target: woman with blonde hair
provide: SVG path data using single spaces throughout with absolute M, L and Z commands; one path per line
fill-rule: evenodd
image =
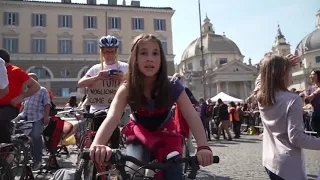
M 302 149 L 320 150 L 320 139 L 312 136 L 309 136 L 304 133 L 302 101 L 298 94 L 290 92 L 287 88 L 292 83 L 292 77 L 291 64 L 288 58 L 277 56 L 271 56 L 263 61 L 260 71 L 261 75 L 261 86 L 257 96 L 262 122 L 264 127 L 263 142 L 263 159 L 262 163 L 266 170 L 271 180 L 307 180 L 303 154 Z

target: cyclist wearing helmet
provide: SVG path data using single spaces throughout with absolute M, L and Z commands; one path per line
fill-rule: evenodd
M 93 66 L 88 70 L 84 77 L 81 78 L 78 83 L 78 87 L 83 88 L 92 86 L 96 82 L 100 80 L 122 80 L 123 76 L 128 70 L 128 64 L 123 62 L 118 61 L 117 53 L 118 53 L 119 40 L 116 37 L 108 35 L 109 36 L 104 36 L 99 40 L 100 54 L 100 63 Z M 112 135 L 110 139 L 110 144 L 112 148 L 119 148 L 120 129 L 116 128 Z M 96 113 L 95 113 L 94 122 L 94 127 L 96 128 L 100 127 L 101 123 L 102 123 L 106 116 L 106 111 L 101 111 Z M 106 105 L 103 106 L 94 104 L 90 106 L 90 112 L 93 113 L 98 110 L 103 110 L 109 107 Z M 110 70 L 117 70 L 119 71 L 111 74 L 109 73 Z M 93 129 L 96 130 L 98 129 Z
M 120 80 L 122 79 L 124 74 L 128 71 L 128 64 L 123 62 L 118 61 L 117 55 L 118 51 L 119 41 L 116 37 L 108 35 L 109 36 L 102 36 L 100 40 L 99 39 L 100 55 L 100 63 L 93 66 L 88 70 L 84 77 L 81 78 L 78 83 L 78 87 L 81 88 L 89 87 L 99 80 L 110 79 Z M 92 105 L 91 104 L 90 112 L 94 112 L 97 110 L 102 110 L 108 108 L 104 106 Z M 109 71 L 112 70 L 117 70 L 122 71 L 109 76 Z

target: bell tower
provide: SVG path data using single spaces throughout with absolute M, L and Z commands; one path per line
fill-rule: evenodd
M 211 24 L 210 20 L 206 14 L 206 18 L 204 20 L 204 24 L 202 26 L 202 34 L 204 35 L 209 34 L 213 34 L 215 33 L 212 23 Z
M 286 38 L 285 37 L 282 33 L 280 27 L 279 23 L 278 25 L 277 36 L 275 38 L 274 44 L 272 48 L 273 53 L 280 56 L 285 56 L 289 54 L 290 54 L 290 44 L 286 42 Z

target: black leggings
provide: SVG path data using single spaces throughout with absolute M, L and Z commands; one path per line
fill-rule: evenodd
M 273 173 L 266 168 L 265 168 L 267 173 L 269 176 L 270 180 L 284 180 L 284 179 Z
M 312 128 L 316 133 L 317 131 L 317 136 L 320 137 L 320 116 L 316 115 L 318 116 L 312 115 L 312 119 L 311 124 Z

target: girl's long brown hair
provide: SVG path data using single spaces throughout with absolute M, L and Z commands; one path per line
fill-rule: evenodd
M 160 108 L 164 108 L 169 106 L 169 92 L 171 91 L 170 84 L 167 74 L 167 65 L 165 55 L 162 46 L 161 41 L 153 35 L 149 34 L 141 34 L 134 39 L 129 60 L 129 70 L 125 79 L 126 84 L 128 91 L 128 100 L 129 104 L 133 107 L 133 109 L 144 107 L 146 105 L 147 99 L 144 94 L 144 75 L 140 71 L 138 67 L 137 61 L 139 49 L 139 44 L 144 41 L 152 41 L 158 44 L 160 49 L 161 62 L 159 71 L 158 71 L 156 79 L 154 83 L 151 95 L 153 100 L 155 100 L 155 107 Z
M 258 102 L 263 106 L 269 106 L 274 104 L 275 102 L 275 95 L 278 90 L 288 91 L 287 87 L 286 87 L 284 75 L 291 70 L 291 66 L 290 61 L 286 58 L 280 56 L 276 56 L 274 55 L 272 56 L 264 59 L 260 68 L 261 78 L 261 85 L 260 89 L 258 93 Z

